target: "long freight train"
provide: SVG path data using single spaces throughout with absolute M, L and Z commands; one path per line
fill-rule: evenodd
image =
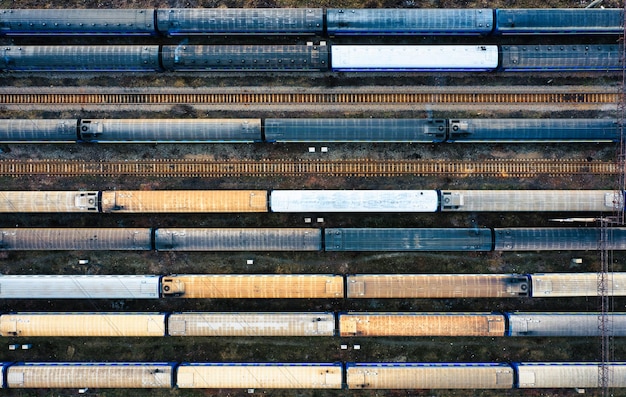
M 422 213 L 445 212 L 582 212 L 601 214 L 623 209 L 624 192 L 608 190 L 298 190 L 174 190 L 148 191 L 118 190 L 95 191 L 0 191 L 0 213 L 229 213 Z
M 543 71 L 602 72 L 623 70 L 620 44 L 494 45 L 479 44 L 463 45 L 330 45 L 323 41 L 318 45 L 218 45 L 117 45 L 7 46 L 0 48 L 0 71 L 11 72 L 47 72 L 51 71 L 68 72 L 155 72 L 159 71 L 176 72 L 422 72 L 532 72 Z
M 243 143 L 266 142 L 288 143 L 299 142 L 395 142 L 426 143 L 452 142 L 467 143 L 498 142 L 619 142 L 619 133 L 616 119 L 370 119 L 275 119 L 262 119 L 6 119 L 0 120 L 0 142 L 25 143 L 37 142 L 44 143 L 143 143 L 147 142 L 166 143 L 178 142 L 193 143 Z
M 600 388 L 601 384 L 598 373 L 604 367 L 610 375 L 605 383 L 611 388 L 626 388 L 626 362 L 525 362 L 501 363 L 422 363 L 401 362 L 373 363 L 247 363 L 213 362 L 191 363 L 158 362 L 5 362 L 0 364 L 2 371 L 2 387 L 12 389 L 35 388 L 148 388 L 259 389 L 477 389 Z
M 53 35 L 84 35 L 99 36 L 162 35 L 166 36 L 213 35 L 298 35 L 334 36 L 351 35 L 357 36 L 370 35 L 384 36 L 413 35 L 427 36 L 482 35 L 609 34 L 617 35 L 623 33 L 623 9 L 325 9 L 241 9 L 233 8 L 195 9 L 0 9 L 0 35 L 20 36 Z
M 598 296 L 597 273 L 538 273 L 534 274 L 374 274 L 352 275 L 304 274 L 277 275 L 271 274 L 187 274 L 162 276 L 156 275 L 0 275 L 0 299 L 151 299 L 172 298 L 195 299 L 409 299 L 517 298 L 525 297 L 540 298 L 584 297 Z M 626 296 L 626 272 L 612 272 L 607 275 L 607 296 Z
M 87 313 L 79 312 L 50 313 L 44 312 L 19 312 L 0 314 L 0 337 L 158 337 L 169 336 L 286 337 L 309 336 L 318 337 L 374 337 L 407 336 L 417 337 L 472 336 L 505 337 L 576 337 L 601 336 L 598 324 L 601 313 L 595 312 L 543 312 L 465 313 L 448 312 L 434 313 L 410 312 L 248 312 L 180 312 L 170 313 L 114 312 Z M 605 319 L 611 325 L 607 332 L 612 337 L 626 336 L 626 313 L 609 312 Z

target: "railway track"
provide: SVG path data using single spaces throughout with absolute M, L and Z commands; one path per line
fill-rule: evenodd
M 235 104 L 345 104 L 351 103 L 362 104 L 373 103 L 377 104 L 424 103 L 459 103 L 474 104 L 515 103 L 538 104 L 546 103 L 613 104 L 617 102 L 617 94 L 597 92 L 593 93 L 468 93 L 363 93 L 295 93 L 195 93 L 191 94 L 179 93 L 156 94 L 140 93 L 84 93 L 80 94 L 60 93 L 0 93 L 0 105 L 43 105 L 70 104 L 93 105 L 129 105 L 134 104 L 153 105 L 186 104 L 192 105 Z
M 541 175 L 552 176 L 583 175 L 616 175 L 619 167 L 613 162 L 540 159 L 532 160 L 488 160 L 480 162 L 459 160 L 372 160 L 365 159 L 345 160 L 262 160 L 226 161 L 162 159 L 158 160 L 124 161 L 120 162 L 108 161 L 7 160 L 0 162 L 0 176 L 11 177 L 42 176 L 72 177 L 77 176 L 90 176 L 111 177 L 126 176 L 171 178 L 176 177 L 242 177 L 246 176 L 259 177 L 316 175 L 350 177 L 421 176 L 486 177 L 533 177 Z

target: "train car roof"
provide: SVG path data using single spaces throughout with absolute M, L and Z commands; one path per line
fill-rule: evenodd
M 532 296 L 536 298 L 549 297 L 598 296 L 598 273 L 537 273 L 531 275 L 532 289 Z M 606 277 L 607 287 L 607 294 L 611 296 L 626 296 L 626 272 L 609 272 Z
M 0 119 L 0 141 L 9 143 L 32 142 L 48 142 L 71 143 L 76 142 L 77 136 L 77 119 Z M 0 194 L 0 205 L 3 198 Z
M 147 228 L 13 228 L 9 229 L 0 229 L 0 250 L 151 250 L 152 246 L 151 237 L 151 229 Z
M 524 362 L 514 364 L 517 369 L 518 377 L 518 388 L 597 388 L 601 387 L 599 379 L 600 363 L 570 362 L 556 362 L 530 363 Z M 606 364 L 609 375 L 608 379 L 608 387 L 626 387 L 626 363 L 622 362 L 611 362 Z
M 99 208 L 98 205 L 99 195 L 99 191 L 0 191 L 0 213 L 45 213 L 98 212 Z M 76 139 L 76 135 L 74 131 L 74 140 Z
M 606 249 L 617 250 L 626 250 L 626 228 L 609 228 L 604 231 L 600 228 L 495 228 L 495 251 L 529 251 L 552 250 L 600 250 L 603 245 Z
M 385 212 L 436 212 L 438 208 L 438 195 L 436 190 L 273 190 L 270 196 L 270 205 L 272 212 L 374 212 L 378 213 Z
M 623 34 L 623 10 L 618 8 L 611 9 L 583 8 L 579 9 L 553 8 L 536 8 L 534 9 L 496 9 L 496 25 L 495 32 L 502 35 L 513 34 L 592 34 Z
M 538 312 L 515 312 L 506 314 L 509 321 L 509 330 L 508 334 L 511 336 L 544 336 L 548 337 L 555 336 L 573 337 L 596 336 L 600 336 L 599 319 L 602 314 L 598 312 L 592 313 L 564 313 L 558 312 L 554 313 Z M 612 336 L 626 336 L 626 313 L 620 313 L 610 312 L 606 314 L 608 323 L 607 332 Z

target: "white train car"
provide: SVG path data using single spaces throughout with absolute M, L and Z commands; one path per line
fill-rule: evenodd
M 518 377 L 518 387 L 523 389 L 526 388 L 601 388 L 599 374 L 601 369 L 599 363 L 577 362 L 545 362 L 543 363 L 514 363 L 513 365 L 516 369 Z M 612 388 L 621 388 L 626 387 L 626 362 L 611 362 L 607 364 L 608 386 Z
M 273 212 L 288 212 L 292 213 L 309 212 L 436 212 L 438 208 L 438 195 L 436 190 L 273 190 L 270 196 L 270 207 Z
M 58 213 L 81 212 L 99 212 L 99 191 L 4 191 L 0 191 L 0 213 Z
M 569 297 L 592 296 L 598 296 L 598 273 L 537 273 L 531 275 L 531 289 L 533 298 L 550 297 Z M 612 296 L 626 296 L 626 272 L 609 272 L 606 277 L 607 285 L 607 295 Z
M 467 71 L 489 71 L 494 70 L 499 66 L 498 45 L 457 45 L 435 46 L 413 46 L 391 45 L 368 46 L 362 45 L 332 45 L 331 49 L 332 69 L 336 71 Z

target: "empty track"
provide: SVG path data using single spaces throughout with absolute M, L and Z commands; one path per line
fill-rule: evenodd
M 35 161 L 7 160 L 0 162 L 0 176 L 18 177 L 33 176 L 61 176 L 65 177 L 86 176 L 116 177 L 121 176 L 143 176 L 167 178 L 178 177 L 241 177 L 245 176 L 260 177 L 317 175 L 351 177 L 419 176 L 490 177 L 533 177 L 541 175 L 554 176 L 579 175 L 615 175 L 619 166 L 610 162 L 541 159 L 531 160 L 492 160 L 480 162 L 457 160 L 370 160 L 364 159 L 327 161 L 291 160 L 266 160 L 224 161 L 163 159 L 158 160 L 124 161 L 69 161 L 39 160 Z
M 566 92 L 544 93 L 395 93 L 294 93 L 195 93 L 191 94 L 179 93 L 154 94 L 148 93 L 85 93 L 81 94 L 61 93 L 0 93 L 0 105 L 134 105 L 170 105 L 177 104 L 200 105 L 231 104 L 395 104 L 450 103 L 473 104 L 504 104 L 508 103 L 531 104 L 613 104 L 617 102 L 617 94 L 597 92 L 577 93 Z

